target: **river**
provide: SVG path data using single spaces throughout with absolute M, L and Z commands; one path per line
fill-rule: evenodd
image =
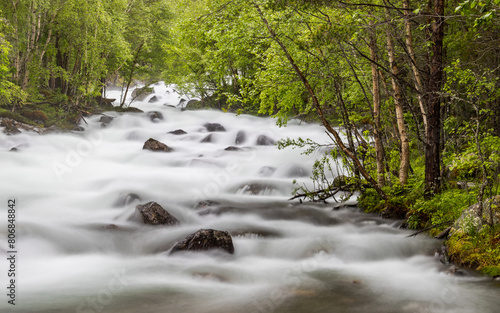
M 324 144 L 330 141 L 321 126 L 291 121 L 287 127 L 279 128 L 272 119 L 212 111 L 184 111 L 163 104 L 178 104 L 178 94 L 161 84 L 154 87 L 159 102 L 138 101 L 132 104 L 146 113 L 105 113 L 115 118 L 104 128 L 98 114 L 81 123 L 84 131 L 40 135 L 26 131 L 13 137 L 0 133 L 0 275 L 1 279 L 0 312 L 59 313 L 76 312 L 145 313 L 184 312 L 243 312 L 247 313 L 296 312 L 450 312 L 497 313 L 500 306 L 500 283 L 474 274 L 461 277 L 445 274 L 449 267 L 440 263 L 433 255 L 441 247 L 441 241 L 421 235 L 415 238 L 405 238 L 412 232 L 398 229 L 399 222 L 363 213 L 353 205 L 335 209 L 333 204 L 303 204 L 288 201 L 294 188 L 292 181 L 308 184 L 314 162 L 321 153 L 304 155 L 301 149 L 278 150 L 274 145 L 255 145 L 260 134 L 272 139 L 307 137 Z M 215 252 L 167 254 L 174 243 L 202 228 L 225 230 L 232 234 L 235 251 L 233 255 Z M 181 222 L 179 226 L 148 226 L 134 220 L 136 205 L 155 200 Z M 9 258 L 7 215 L 8 200 L 16 200 L 15 307 L 7 302 Z M 148 138 L 154 138 L 173 148 L 171 153 L 153 152 L 141 149 Z M 202 200 L 217 201 L 223 205 L 205 213 L 194 207 Z M 208 133 L 205 123 L 220 123 L 226 131 Z M 245 134 L 243 143 L 236 145 L 234 139 L 240 131 Z M 150 111 L 160 112 L 163 119 L 151 119 Z M 228 146 L 238 146 L 241 151 L 226 151 Z M 168 132 L 183 129 L 185 134 L 176 135 Z M 201 142 L 211 133 L 211 142 Z M 115 90 L 107 96 L 120 97 Z

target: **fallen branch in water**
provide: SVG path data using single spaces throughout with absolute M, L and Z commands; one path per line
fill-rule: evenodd
M 311 192 L 304 193 L 298 194 L 288 199 L 289 200 L 293 200 L 299 198 L 305 198 L 310 197 L 315 195 L 319 195 L 323 194 L 323 196 L 319 196 L 317 200 L 314 201 L 324 201 L 329 198 L 334 196 L 340 191 L 347 192 L 351 192 L 351 196 L 353 192 L 353 188 L 354 184 L 350 184 L 344 186 L 331 188 L 331 187 Z
M 410 237 L 414 237 L 421 233 L 422 233 L 428 230 L 436 228 L 440 226 L 446 225 L 450 225 L 454 223 L 453 221 L 447 221 L 449 222 L 445 222 L 428 227 L 418 231 L 417 232 L 410 235 L 406 236 L 406 238 Z

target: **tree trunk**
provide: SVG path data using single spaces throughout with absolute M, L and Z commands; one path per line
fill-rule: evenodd
M 409 0 L 403 0 L 403 7 L 405 10 L 405 38 L 407 48 L 411 63 L 412 69 L 414 74 L 415 82 L 415 88 L 417 91 L 417 96 L 423 120 L 424 130 L 428 129 L 427 128 L 427 110 L 425 106 L 423 91 L 424 90 L 423 86 L 422 79 L 420 72 L 417 66 L 415 54 L 413 46 L 413 40 L 410 19 L 410 13 L 409 9 L 410 7 Z
M 376 38 L 375 33 L 372 31 L 370 34 L 370 40 L 369 44 L 370 52 L 370 56 L 373 62 L 371 62 L 372 80 L 373 107 L 374 129 L 375 149 L 376 157 L 377 179 L 378 186 L 382 188 L 385 184 L 384 159 L 384 153 L 383 149 L 381 132 L 380 115 L 380 110 L 381 106 L 380 99 L 380 80 L 376 63 L 378 60 Z M 370 24 L 373 26 L 373 23 Z
M 390 66 L 391 74 L 391 79 L 393 91 L 393 99 L 394 99 L 397 124 L 401 145 L 400 167 L 399 172 L 399 180 L 401 185 L 403 186 L 407 184 L 409 165 L 409 142 L 404 119 L 403 102 L 401 89 L 397 80 L 397 76 L 399 75 L 399 68 L 395 61 L 395 53 L 394 42 L 388 26 L 386 30 L 387 38 L 387 47 Z M 386 20 L 389 21 L 391 20 L 389 9 L 385 9 Z
M 444 18 L 445 0 L 433 0 L 434 10 L 434 14 L 431 18 L 431 52 L 430 77 L 428 86 L 429 90 L 429 101 L 427 107 L 427 113 L 428 123 L 426 132 L 425 167 L 425 197 L 430 198 L 434 194 L 438 193 L 440 189 L 440 136 L 441 122 L 440 115 L 441 97 L 440 93 L 443 80 L 443 49 L 444 27 Z
M 125 103 L 127 94 L 131 83 L 132 81 L 135 68 L 135 63 L 136 65 L 139 55 L 139 54 L 145 42 L 143 40 L 136 49 L 136 53 L 133 61 L 132 62 L 130 74 L 128 79 L 126 88 L 120 107 L 123 107 Z
M 333 135 L 336 143 L 346 156 L 353 161 L 355 167 L 357 167 L 362 175 L 384 200 L 389 199 L 382 189 L 378 186 L 376 181 L 369 174 L 359 160 L 359 159 L 354 156 L 345 145 L 337 131 L 329 123 L 324 115 L 320 104 L 315 92 L 306 77 L 302 72 L 291 55 L 286 47 L 276 34 L 269 24 L 258 4 L 254 2 L 253 4 L 266 27 L 271 37 L 280 47 L 295 72 L 302 82 L 311 97 L 314 106 L 317 112 L 318 116 L 329 133 Z

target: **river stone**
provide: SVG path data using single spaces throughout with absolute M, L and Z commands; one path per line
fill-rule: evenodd
M 114 117 L 109 116 L 105 115 L 103 117 L 102 115 L 99 121 L 100 122 L 104 124 L 108 124 L 112 122 L 110 121 L 113 121 Z
M 240 132 L 239 130 L 236 136 L 235 143 L 237 145 L 244 143 L 246 140 L 246 133 L 244 131 L 240 130 Z
M 163 143 L 160 142 L 152 138 L 149 138 L 145 143 L 143 147 L 143 150 L 149 150 L 157 152 L 157 151 L 164 152 L 170 152 L 174 151 L 174 149 L 169 147 Z
M 471 233 L 480 232 L 484 225 L 496 225 L 500 223 L 500 195 L 498 195 L 483 201 L 482 206 L 483 208 L 481 213 L 480 211 L 480 207 L 478 203 L 470 206 L 464 210 L 459 218 L 455 223 L 450 231 L 450 235 L 457 233 Z M 491 219 L 493 216 L 493 220 Z
M 155 111 L 151 111 L 147 113 L 147 115 L 152 122 L 159 122 L 157 121 L 163 120 L 163 116 L 161 112 Z
M 160 99 L 156 96 L 151 97 L 148 101 L 148 103 L 154 103 L 159 102 Z
M 145 204 L 136 206 L 136 209 L 142 214 L 144 223 L 152 225 L 178 225 L 179 221 L 162 207 L 157 203 L 152 201 Z
M 235 253 L 231 235 L 227 231 L 223 231 L 211 229 L 201 229 L 196 232 L 187 236 L 184 240 L 177 242 L 171 249 L 170 254 L 181 251 L 206 251 L 214 249 L 221 249 L 226 251 L 231 254 Z
M 148 96 L 154 93 L 154 88 L 152 87 L 144 86 L 146 87 L 138 88 L 134 89 L 132 93 L 132 97 L 136 100 L 141 101 L 145 100 Z
M 3 119 L 0 124 L 0 126 L 5 127 L 3 131 L 5 134 L 9 135 L 13 135 L 21 133 L 21 131 L 16 127 L 14 125 L 11 120 Z
M 181 129 L 179 129 L 172 131 L 168 132 L 169 134 L 178 135 L 182 135 L 187 134 L 187 132 Z
M 224 149 L 226 151 L 242 151 L 242 149 L 234 146 L 230 146 Z
M 212 134 L 207 135 L 205 138 L 204 137 L 201 141 L 201 143 L 208 143 L 212 142 Z
M 216 201 L 210 200 L 202 200 L 204 201 L 199 201 L 195 207 L 195 209 L 205 209 L 209 207 L 219 206 L 222 204 Z
M 262 194 L 266 192 L 276 190 L 276 187 L 272 185 L 268 184 L 256 183 L 252 183 L 241 186 L 239 190 L 242 194 L 257 195 Z
M 261 135 L 257 138 L 256 145 L 259 145 L 266 146 L 271 145 L 275 145 L 275 141 L 274 140 L 270 138 L 265 135 Z
M 221 124 L 217 123 L 207 123 L 203 126 L 210 132 L 224 132 L 226 131 L 224 127 Z

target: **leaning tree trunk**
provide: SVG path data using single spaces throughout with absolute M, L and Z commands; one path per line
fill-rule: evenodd
M 345 155 L 353 161 L 355 167 L 359 170 L 361 174 L 383 199 L 387 200 L 388 198 L 384 191 L 379 187 L 377 183 L 370 175 L 360 161 L 344 144 L 339 134 L 330 124 L 325 117 L 318 99 L 315 92 L 304 73 L 302 72 L 284 44 L 276 34 L 272 27 L 271 27 L 257 3 L 253 2 L 253 4 L 257 11 L 262 21 L 266 27 L 272 39 L 278 44 L 285 55 L 291 66 L 301 81 L 311 97 L 313 104 L 322 123 L 329 133 L 333 135 L 336 143 Z
M 430 77 L 428 86 L 429 92 L 427 111 L 427 122 L 425 150 L 425 194 L 426 198 L 430 198 L 434 194 L 438 193 L 440 188 L 440 138 L 441 120 L 440 116 L 441 106 L 441 97 L 440 93 L 443 80 L 443 49 L 444 27 L 444 16 L 445 0 L 433 0 L 434 9 L 434 13 L 431 19 L 431 44 Z

